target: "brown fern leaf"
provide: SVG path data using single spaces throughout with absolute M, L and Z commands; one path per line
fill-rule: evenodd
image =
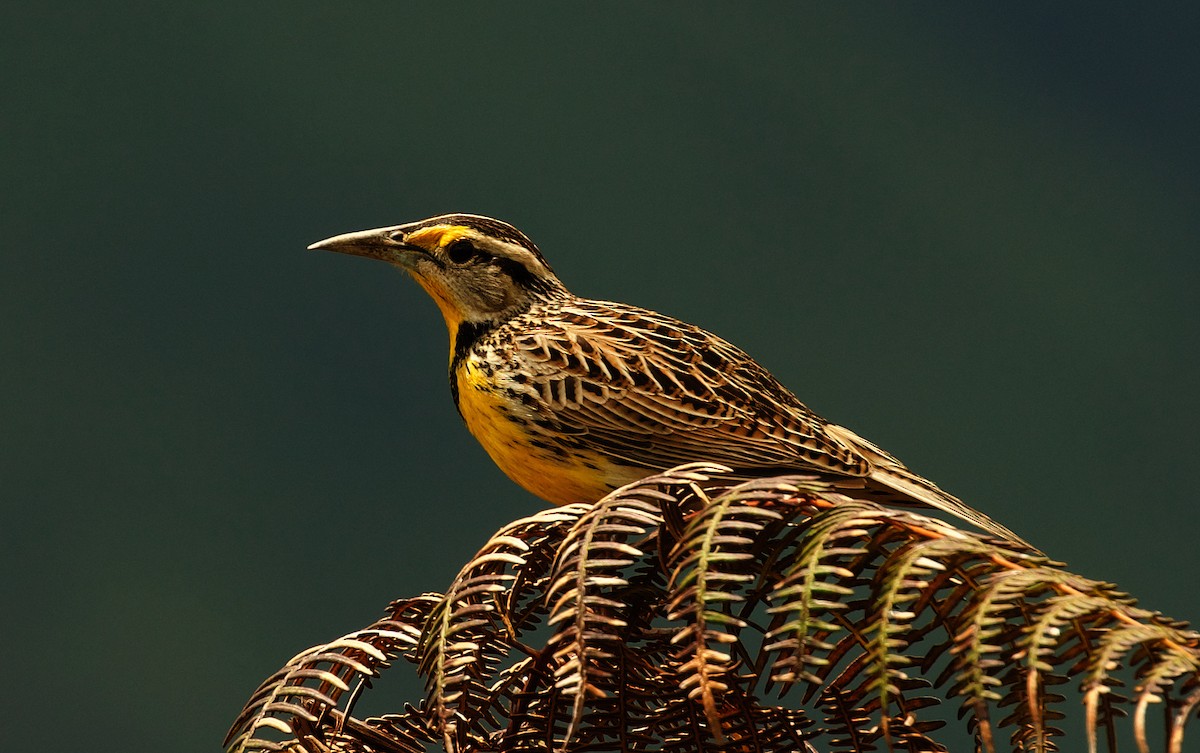
M 1075 662 L 1065 671 L 1070 677 L 1084 675 L 1081 684 L 1082 696 L 1085 709 L 1085 728 L 1088 740 L 1088 750 L 1094 753 L 1098 750 L 1098 733 L 1103 732 L 1105 740 L 1105 749 L 1111 753 L 1117 749 L 1116 721 L 1129 714 L 1123 706 L 1129 702 L 1129 698 L 1115 691 L 1124 684 L 1120 679 L 1109 674 L 1099 677 L 1091 677 L 1085 673 L 1095 664 L 1109 669 L 1118 666 L 1118 662 L 1104 659 L 1099 660 L 1093 659 L 1101 650 L 1100 646 L 1114 631 L 1076 621 L 1073 627 L 1078 639 L 1074 647 L 1064 652 L 1062 656 Z M 1093 624 L 1101 623 L 1097 619 Z
M 403 712 L 361 721 L 334 709 L 330 714 L 333 727 L 313 724 L 305 719 L 296 719 L 297 739 L 288 747 L 289 751 L 309 753 L 426 753 L 430 743 L 436 742 L 436 738 L 423 712 L 411 706 L 406 706 Z
M 803 711 L 762 706 L 754 696 L 733 690 L 722 695 L 718 710 L 723 741 L 717 742 L 700 732 L 707 723 L 707 714 L 702 718 L 693 717 L 691 729 L 695 731 L 694 749 L 706 749 L 707 745 L 724 753 L 759 753 L 763 751 L 814 751 L 809 741 L 814 723 Z M 683 734 L 681 729 L 673 735 L 683 744 Z M 697 711 L 696 704 L 688 702 L 693 714 Z
M 550 609 L 549 624 L 560 626 L 548 642 L 555 664 L 556 689 L 573 698 L 571 714 L 561 744 L 567 745 L 583 716 L 588 700 L 606 697 L 606 687 L 612 685 L 613 672 L 604 665 L 620 653 L 622 644 L 630 639 L 627 593 L 630 583 L 625 573 L 646 557 L 645 546 L 662 521 L 658 503 L 669 496 L 656 488 L 657 482 L 648 484 L 636 483 L 602 500 L 577 522 L 561 545 L 546 597 Z
M 892 538 L 890 534 L 885 537 L 873 536 L 870 549 L 885 555 L 878 569 L 871 599 L 873 613 L 867 619 L 866 633 L 871 637 L 866 651 L 868 676 L 861 689 L 850 692 L 850 696 L 860 703 L 864 690 L 874 696 L 879 709 L 883 739 L 892 746 L 895 734 L 914 738 L 909 730 L 892 732 L 890 706 L 893 701 L 905 706 L 901 688 L 913 682 L 904 669 L 917 661 L 903 652 L 925 632 L 915 628 L 924 610 L 936 601 L 935 590 L 948 584 L 940 575 L 947 569 L 943 562 L 969 555 L 983 554 L 988 551 L 988 545 L 954 538 L 939 538 L 910 542 L 885 551 Z
M 488 737 L 486 743 L 468 750 L 503 750 L 638 751 L 654 749 L 655 740 L 649 730 L 659 690 L 665 686 L 660 673 L 646 659 L 647 654 L 618 645 L 619 654 L 605 660 L 605 671 L 621 691 L 590 699 L 579 719 L 574 719 L 572 712 L 574 695 L 564 692 L 554 680 L 552 651 L 543 651 L 540 657 L 526 660 L 535 667 L 514 680 L 504 692 L 505 701 L 496 707 L 506 706 L 508 725 Z M 568 737 L 566 728 L 573 723 L 575 727 Z
M 504 608 L 520 600 L 512 595 L 512 583 L 520 581 L 540 590 L 544 588 L 544 572 L 535 577 L 522 578 L 520 573 L 530 565 L 529 552 L 541 549 L 555 551 L 570 528 L 589 507 L 585 505 L 572 505 L 546 510 L 508 525 L 489 540 L 456 577 L 444 597 L 431 612 L 416 648 L 420 672 L 427 677 L 430 709 L 448 750 L 460 749 L 464 741 L 459 733 L 459 719 L 474 718 L 470 708 L 490 695 L 490 679 L 516 642 L 518 629 Z
M 1152 643 L 1142 645 L 1146 659 L 1136 668 L 1139 679 L 1134 689 L 1136 703 L 1133 715 L 1135 740 L 1142 753 L 1149 753 L 1149 744 L 1147 740 L 1145 717 L 1149 704 L 1167 702 L 1168 721 L 1172 719 L 1171 712 L 1173 707 L 1179 707 L 1184 704 L 1177 700 L 1171 701 L 1168 697 L 1171 685 L 1181 677 L 1194 678 L 1200 669 L 1200 659 L 1193 645 L 1190 650 L 1178 639 L 1188 640 L 1185 636 L 1161 636 Z
M 1103 585 L 1073 577 L 1060 582 L 1069 586 L 1072 593 L 1052 592 L 1045 600 L 1029 604 L 1025 612 L 1029 620 L 1012 656 L 1014 663 L 1005 677 L 1004 684 L 1008 689 L 1000 705 L 1013 705 L 1014 711 L 1000 723 L 1015 727 L 1009 743 L 1021 750 L 1058 750 L 1051 738 L 1063 735 L 1062 731 L 1046 722 L 1065 718 L 1065 714 L 1052 708 L 1066 698 L 1050 691 L 1048 687 L 1066 684 L 1069 680 L 1059 669 L 1075 656 L 1074 647 L 1098 616 L 1105 618 L 1108 610 L 1114 602 L 1098 593 Z
M 1168 719 L 1167 746 L 1169 753 L 1182 753 L 1184 727 L 1191 716 L 1195 714 L 1200 706 L 1200 678 L 1194 676 L 1183 684 L 1183 693 L 1181 699 L 1174 707 L 1174 711 Z
M 1000 572 L 987 579 L 982 591 L 977 592 L 964 614 L 960 616 L 953 652 L 958 673 L 952 693 L 963 697 L 964 708 L 971 714 L 984 749 L 990 753 L 995 750 L 995 737 L 988 704 L 1002 700 L 1003 696 L 995 690 L 1004 683 L 996 674 L 1006 666 L 1007 658 L 1014 653 L 1018 629 L 1009 621 L 1020 613 L 1020 599 L 1027 594 L 1032 595 L 1044 587 L 1044 580 L 1058 573 L 1047 568 L 1037 568 Z
M 736 664 L 731 654 L 712 647 L 737 643 L 740 631 L 748 625 L 746 621 L 732 614 L 733 606 L 746 600 L 742 593 L 758 578 L 758 569 L 752 549 L 758 536 L 769 523 L 780 520 L 783 516 L 762 503 L 764 498 L 780 494 L 780 485 L 753 481 L 735 487 L 707 503 L 691 520 L 668 558 L 670 588 L 675 592 L 667 606 L 669 620 L 686 623 L 671 640 L 679 646 L 681 685 L 690 698 L 701 700 L 711 730 L 718 741 L 724 740 L 718 710 L 719 696 L 731 687 L 727 677 Z M 781 491 L 793 497 L 799 492 L 795 487 L 785 486 Z
M 398 656 L 416 645 L 419 634 L 419 627 L 438 600 L 438 595 L 428 594 L 419 597 L 393 602 L 386 617 L 364 629 L 306 650 L 294 657 L 264 682 L 252 696 L 227 733 L 224 744 L 228 751 L 284 751 L 289 744 L 264 737 L 267 732 L 297 735 L 297 720 L 310 725 L 320 722 L 355 684 L 374 678 Z
M 832 750 L 843 750 L 855 753 L 868 753 L 879 749 L 875 744 L 880 737 L 878 727 L 867 711 L 849 700 L 844 692 L 833 686 L 823 692 L 820 699 L 820 705 L 825 712 L 825 727 L 822 741 Z

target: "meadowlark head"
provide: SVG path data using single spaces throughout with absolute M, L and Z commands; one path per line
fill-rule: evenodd
M 447 214 L 407 224 L 338 235 L 311 245 L 310 249 L 328 250 L 382 260 L 409 272 L 436 302 L 453 334 L 461 324 L 482 325 L 501 322 L 527 309 L 534 301 L 566 295 L 566 290 L 533 242 L 511 225 L 488 217 L 466 214 Z

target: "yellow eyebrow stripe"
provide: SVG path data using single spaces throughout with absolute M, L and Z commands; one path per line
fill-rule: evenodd
M 463 237 L 473 234 L 471 229 L 462 226 L 444 225 L 438 225 L 422 228 L 406 235 L 405 242 L 429 250 L 446 246 Z

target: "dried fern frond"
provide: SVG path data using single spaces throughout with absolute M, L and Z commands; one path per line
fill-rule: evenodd
M 506 526 L 466 565 L 445 593 L 395 603 L 386 618 L 366 629 L 302 653 L 264 683 L 235 723 L 226 744 L 233 750 L 344 751 L 415 751 L 437 746 L 456 751 L 865 751 L 869 750 L 944 751 L 942 706 L 956 706 L 981 751 L 1007 750 L 1051 751 L 1068 746 L 1058 723 L 1070 713 L 1069 696 L 1081 706 L 1089 750 L 1117 750 L 1117 730 L 1126 714 L 1139 750 L 1148 751 L 1148 708 L 1163 706 L 1165 751 L 1182 753 L 1185 727 L 1200 707 L 1200 635 L 1137 604 L 1111 585 L 1069 573 L 1057 563 L 928 517 L 848 497 L 811 478 L 781 477 L 734 485 L 721 467 L 691 464 L 622 488 L 595 505 L 552 509 Z M 428 681 L 423 702 L 386 717 L 361 720 L 351 716 L 354 696 L 398 657 L 414 663 Z
M 734 606 L 745 601 L 744 590 L 757 579 L 759 568 L 752 546 L 767 524 L 781 520 L 783 516 L 768 507 L 759 505 L 763 493 L 779 490 L 779 485 L 758 481 L 738 486 L 713 500 L 708 500 L 692 517 L 668 556 L 669 587 L 673 594 L 667 605 L 667 619 L 685 623 L 670 640 L 680 647 L 677 656 L 680 687 L 687 691 L 689 699 L 700 699 L 709 726 L 718 741 L 724 740 L 718 707 L 719 696 L 730 689 L 729 677 L 736 665 L 733 655 L 718 648 L 737 643 L 740 631 L 749 625 L 733 613 Z
M 552 653 L 556 689 L 571 698 L 570 716 L 562 736 L 563 745 L 570 741 L 583 718 L 588 701 L 605 697 L 611 692 L 621 692 L 624 682 L 618 679 L 618 672 L 609 666 L 623 651 L 625 643 L 631 642 L 629 601 L 620 597 L 628 592 L 631 583 L 625 572 L 646 557 L 646 545 L 652 543 L 651 533 L 662 524 L 659 503 L 670 496 L 656 490 L 638 489 L 633 494 L 613 495 L 601 501 L 577 523 L 564 540 L 555 563 L 546 598 L 550 613 L 549 624 L 558 627 L 546 646 Z
M 512 605 L 522 602 L 522 595 L 511 587 L 518 582 L 541 593 L 547 576 L 546 572 L 529 573 L 530 565 L 547 563 L 569 529 L 588 508 L 582 504 L 551 509 L 517 521 L 500 530 L 460 572 L 445 595 L 433 609 L 415 650 L 420 672 L 427 677 L 428 699 L 436 726 L 442 733 L 447 749 L 459 749 L 465 741 L 458 735 L 459 719 L 474 717 L 473 706 L 492 695 L 489 680 L 515 643 L 526 621 L 538 619 L 537 611 L 515 612 Z M 539 559 L 529 555 L 540 550 L 545 555 Z
M 426 594 L 415 598 L 399 600 L 390 605 L 387 616 L 364 629 L 299 653 L 260 685 L 229 730 L 223 745 L 230 751 L 280 751 L 289 749 L 289 743 L 275 741 L 268 734 L 298 735 L 305 729 L 327 728 L 333 718 L 331 714 L 353 687 L 363 688 L 365 682 L 378 676 L 399 655 L 415 647 L 420 636 L 421 627 L 438 599 L 438 595 Z M 335 735 L 340 733 L 341 719 L 333 721 Z

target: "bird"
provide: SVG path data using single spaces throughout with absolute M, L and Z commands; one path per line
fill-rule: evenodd
M 892 503 L 941 510 L 1015 546 L 1038 551 L 1013 532 L 912 471 L 892 455 L 857 434 L 816 414 L 743 350 L 696 325 L 638 306 L 577 296 L 565 287 L 537 246 L 515 226 L 483 215 L 454 213 L 404 224 L 336 235 L 308 247 L 384 261 L 410 274 L 435 302 L 449 331 L 449 389 L 460 417 L 499 468 L 517 484 L 552 504 L 594 503 L 617 488 L 687 462 L 720 463 L 742 478 L 804 473 L 847 487 L 865 489 Z

